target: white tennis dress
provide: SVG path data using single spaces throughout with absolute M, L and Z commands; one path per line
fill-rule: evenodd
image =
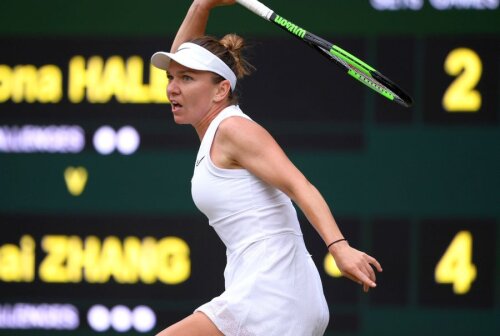
M 209 223 L 215 230 L 227 249 L 227 264 L 224 272 L 225 282 L 225 292 L 195 310 L 205 313 L 225 336 L 310 336 L 323 335 L 329 321 L 329 314 L 320 278 L 316 267 L 306 249 L 295 209 L 289 197 L 279 190 L 265 183 L 244 169 L 222 169 L 215 166 L 209 154 L 217 128 L 224 119 L 234 116 L 248 118 L 237 106 L 233 105 L 223 110 L 210 124 L 200 146 L 192 180 L 192 196 L 196 206 L 209 218 Z

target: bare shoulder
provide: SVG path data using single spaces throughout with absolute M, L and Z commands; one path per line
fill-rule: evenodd
M 258 140 L 262 140 L 270 136 L 268 132 L 260 125 L 254 121 L 243 117 L 235 116 L 226 119 L 222 121 L 219 127 L 217 132 L 221 139 L 222 140 L 234 142 L 238 142 L 242 141 L 246 142 L 250 141 L 251 142 Z
M 257 164 L 261 165 L 265 162 L 270 162 L 279 158 L 284 158 L 285 156 L 283 151 L 279 145 L 266 129 L 254 121 L 241 117 L 232 117 L 224 120 L 220 125 L 216 135 L 219 147 L 228 159 L 232 162 L 251 171 L 259 177 L 259 167 L 256 167 Z
M 265 182 L 283 191 L 289 195 L 292 195 L 293 185 L 299 181 L 303 181 L 304 177 L 288 158 L 286 154 L 270 134 L 260 125 L 254 121 L 239 117 L 231 117 L 223 121 L 220 125 L 216 136 L 219 137 L 218 149 L 225 162 L 230 162 L 232 167 L 241 167 L 247 170 Z
M 247 130 L 250 131 L 255 127 L 262 127 L 259 125 L 254 121 L 250 119 L 244 117 L 238 116 L 233 116 L 225 119 L 221 122 L 219 126 L 219 130 L 221 130 L 225 132 L 229 132 L 234 130 L 239 131 Z

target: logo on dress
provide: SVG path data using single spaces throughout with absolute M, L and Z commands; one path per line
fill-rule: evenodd
M 195 167 L 199 166 L 200 162 L 201 164 L 201 161 L 206 157 L 204 156 L 202 157 L 198 160 L 197 160 L 195 164 L 197 166 Z

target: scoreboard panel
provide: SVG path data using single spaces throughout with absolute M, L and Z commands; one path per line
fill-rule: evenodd
M 498 334 L 500 309 L 500 33 L 498 1 L 388 1 L 380 0 L 343 2 L 322 0 L 313 3 L 322 13 L 304 15 L 300 1 L 269 0 L 269 5 L 312 31 L 318 32 L 370 63 L 406 88 L 415 97 L 415 106 L 406 110 L 370 92 L 279 30 L 273 29 L 239 7 L 216 10 L 208 30 L 220 35 L 232 27 L 252 44 L 249 57 L 258 70 L 240 83 L 242 109 L 270 130 L 291 158 L 325 196 L 349 242 L 378 258 L 385 271 L 378 276 L 378 288 L 365 295 L 355 284 L 343 278 L 313 228 L 301 217 L 306 244 L 320 272 L 332 316 L 327 335 L 485 335 Z M 92 0 L 72 3 L 27 1 L 1 3 L 0 43 L 0 335 L 152 334 L 185 316 L 223 290 L 225 248 L 191 201 L 190 184 L 198 142 L 192 128 L 174 125 L 165 93 L 166 76 L 148 65 L 152 53 L 169 45 L 188 5 L 188 1 L 160 4 L 147 0 L 139 9 L 133 1 L 122 1 L 120 7 Z M 347 13 L 356 13 L 358 20 L 349 19 Z M 287 58 L 278 57 L 287 49 Z

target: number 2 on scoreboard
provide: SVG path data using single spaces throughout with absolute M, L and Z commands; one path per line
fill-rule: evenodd
M 477 272 L 476 267 L 472 262 L 472 247 L 473 239 L 472 234 L 468 231 L 460 231 L 455 236 L 445 252 L 437 264 L 435 270 L 435 281 L 440 284 L 453 284 L 453 290 L 455 294 L 462 295 L 469 292 L 472 283 L 476 278 Z
M 467 48 L 457 48 L 449 53 L 445 61 L 444 67 L 447 74 L 453 76 L 458 76 L 448 88 L 444 94 L 442 102 L 444 109 L 448 112 L 478 112 L 481 107 L 482 101 L 481 93 L 475 88 L 481 78 L 482 72 L 482 63 L 480 58 L 475 51 Z

